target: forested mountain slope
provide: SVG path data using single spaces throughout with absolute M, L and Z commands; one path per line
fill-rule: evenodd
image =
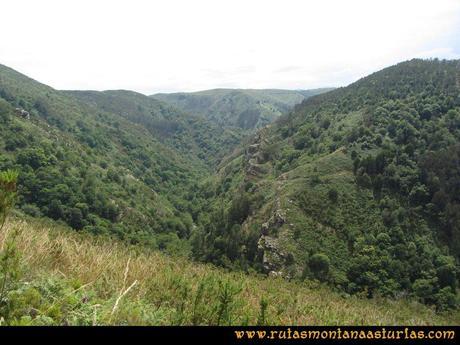
M 109 112 L 117 114 L 134 123 L 141 125 L 151 132 L 154 137 L 192 160 L 201 160 L 207 167 L 212 167 L 226 154 L 239 143 L 242 137 L 242 131 L 237 128 L 233 129 L 216 125 L 212 122 L 192 114 L 185 114 L 180 110 L 171 106 L 166 103 L 139 93 L 124 90 L 100 91 L 66 91 L 66 93 L 84 102 Z
M 262 124 L 255 122 L 250 126 L 238 124 L 234 116 L 209 118 L 204 114 L 180 111 L 161 101 L 129 91 L 57 91 L 0 64 L 0 170 L 13 169 L 20 171 L 17 209 L 34 217 L 48 217 L 67 224 L 81 232 L 110 236 L 234 269 L 253 270 L 294 280 L 317 280 L 329 284 L 343 293 L 368 296 L 412 297 L 443 310 L 459 306 L 457 292 L 460 249 L 460 61 L 412 60 L 377 72 L 348 86 L 308 98 L 274 123 L 261 128 L 249 138 L 243 136 Z M 244 107 L 251 109 L 249 100 Z
M 162 248 L 172 246 L 173 250 L 182 250 L 193 225 L 191 214 L 198 203 L 196 199 L 192 204 L 189 193 L 203 177 L 209 173 L 211 165 L 206 161 L 209 151 L 199 152 L 198 145 L 205 147 L 217 146 L 225 140 L 222 131 L 216 132 L 210 124 L 204 133 L 201 127 L 197 131 L 179 115 L 166 106 L 153 104 L 148 110 L 153 120 L 151 126 L 139 125 L 139 120 L 117 114 L 98 105 L 80 101 L 68 93 L 55 90 L 37 82 L 5 66 L 0 67 L 0 170 L 15 169 L 20 171 L 18 207 L 28 214 L 39 217 L 44 216 L 63 221 L 76 229 L 98 234 L 114 235 L 133 242 L 141 242 Z M 179 145 L 180 140 L 174 139 L 184 134 L 193 138 L 190 151 Z M 213 147 L 209 150 L 213 153 L 219 151 Z M 138 107 L 144 106 L 140 101 Z
M 314 278 L 328 283 L 347 293 L 393 296 L 411 295 L 440 309 L 453 307 L 459 302 L 457 293 L 460 244 L 460 61 L 412 60 L 382 70 L 345 87 L 306 100 L 291 113 L 259 131 L 247 146 L 224 161 L 215 180 L 214 206 L 208 210 L 211 214 L 194 238 L 193 250 L 196 258 L 226 266 L 246 268 L 250 266 L 273 275 L 305 279 Z
M 198 115 L 208 119 L 221 126 L 240 128 L 244 130 L 251 130 L 262 127 L 270 123 L 283 114 L 291 110 L 293 106 L 314 95 L 332 90 L 329 87 L 324 89 L 302 90 L 292 90 L 270 89 L 263 90 L 251 89 L 216 89 L 197 92 L 185 93 L 157 94 L 150 97 L 164 101 L 188 113 Z
M 244 139 L 242 129 L 219 125 L 202 117 L 187 114 L 161 101 L 130 91 L 57 91 L 4 66 L 0 66 L 0 107 L 2 135 L 0 139 L 0 170 L 15 169 L 20 171 L 20 187 L 18 205 L 25 213 L 38 217 L 44 216 L 65 222 L 76 229 L 98 234 L 114 235 L 133 242 L 147 243 L 162 249 L 187 253 L 190 234 L 199 215 L 207 201 L 206 193 L 197 193 L 198 187 L 213 171 L 222 158 Z

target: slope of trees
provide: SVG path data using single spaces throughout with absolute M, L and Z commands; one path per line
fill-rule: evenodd
M 293 112 L 279 119 L 272 128 L 259 135 L 264 139 L 253 145 L 258 152 L 256 161 L 264 166 L 248 176 L 247 165 L 241 164 L 239 170 L 224 167 L 222 181 L 229 181 L 230 189 L 217 195 L 230 201 L 249 180 L 253 186 L 253 199 L 270 197 L 268 202 L 278 199 L 287 204 L 283 212 L 288 214 L 277 224 L 271 224 L 265 234 L 285 244 L 277 249 L 280 254 L 288 248 L 294 260 L 286 258 L 277 268 L 287 276 L 314 278 L 326 281 L 343 291 L 369 296 L 410 294 L 429 304 L 435 304 L 439 310 L 456 307 L 458 303 L 460 205 L 459 201 L 460 173 L 459 149 L 460 135 L 460 61 L 412 60 L 377 72 L 349 86 L 310 98 L 295 108 Z M 264 228 L 263 223 L 269 221 L 265 202 L 253 207 L 253 211 L 245 226 L 252 234 L 245 233 L 245 239 L 260 238 Z M 255 255 L 251 266 L 260 267 L 262 255 Z M 244 162 L 249 150 L 231 163 Z M 254 240 L 242 240 L 241 246 L 253 246 Z M 235 261 L 248 260 L 244 252 Z M 261 154 L 270 149 L 270 156 Z
M 187 254 L 188 250 L 187 240 L 192 228 L 191 209 L 202 202 L 189 202 L 189 192 L 202 177 L 207 174 L 204 164 L 185 156 L 173 147 L 162 143 L 159 137 L 127 119 L 90 104 L 82 103 L 64 93 L 40 84 L 0 65 L 0 125 L 2 134 L 0 138 L 0 170 L 15 169 L 20 171 L 17 207 L 27 214 L 37 217 L 45 216 L 66 223 L 79 231 L 118 237 L 134 243 L 140 242 L 169 251 Z M 28 113 L 30 117 L 23 117 L 18 109 Z
M 18 208 L 27 214 L 37 217 L 45 216 L 66 223 L 78 231 L 118 237 L 133 243 L 141 243 L 175 254 L 190 255 L 199 260 L 234 269 L 255 270 L 296 279 L 320 280 L 347 294 L 400 297 L 409 295 L 440 310 L 457 308 L 460 249 L 460 136 L 459 61 L 412 60 L 375 73 L 349 86 L 309 98 L 273 125 L 262 129 L 249 142 L 219 163 L 220 159 L 241 137 L 242 131 L 222 129 L 204 120 L 177 113 L 163 103 L 130 92 L 86 93 L 58 92 L 4 67 L 0 67 L 0 170 L 19 169 Z M 21 115 L 21 109 L 30 114 L 30 119 Z M 209 174 L 216 165 L 219 173 Z

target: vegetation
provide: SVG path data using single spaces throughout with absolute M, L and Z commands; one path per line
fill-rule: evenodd
M 364 299 L 357 297 L 343 297 L 324 286 L 313 282 L 308 284 L 238 272 L 227 272 L 208 265 L 192 263 L 183 258 L 175 258 L 141 247 L 78 233 L 46 221 L 11 219 L 0 233 L 0 245 L 4 244 L 12 233 L 17 233 L 17 274 L 7 290 L 7 297 L 0 310 L 3 325 L 218 325 L 251 325 L 262 324 L 309 325 L 324 324 L 329 325 L 346 324 L 359 325 L 378 324 L 382 325 L 395 324 L 417 325 L 422 324 L 459 324 L 459 314 L 438 314 L 433 310 L 421 304 L 404 300 Z
M 460 61 L 413 60 L 379 71 L 349 86 L 310 97 L 281 117 L 285 104 L 297 103 L 299 92 L 214 90 L 193 95 L 174 95 L 183 111 L 154 98 L 127 91 L 88 92 L 58 91 L 38 83 L 6 67 L 0 66 L 0 157 L 1 223 L 15 200 L 20 217 L 32 217 L 26 222 L 16 219 L 2 229 L 0 293 L 3 322 L 10 324 L 170 324 L 451 323 L 458 322 L 460 239 Z M 190 258 L 222 267 L 218 268 L 188 262 Z M 402 313 L 392 317 L 394 308 Z M 261 107 L 272 109 L 264 114 Z M 244 137 L 257 127 L 255 134 Z M 274 123 L 263 126 L 278 116 Z
M 227 225 L 223 241 L 216 240 L 213 220 L 203 227 L 203 241 L 195 241 L 198 252 L 211 254 L 204 258 L 229 267 L 252 267 L 270 274 L 279 274 L 292 279 L 316 279 L 327 282 L 338 290 L 353 294 L 395 296 L 411 296 L 442 310 L 458 307 L 459 214 L 460 176 L 459 172 L 460 112 L 459 83 L 459 61 L 413 60 L 380 71 L 349 86 L 310 98 L 272 125 L 258 132 L 246 149 L 228 159 L 220 168 L 216 186 L 223 185 L 229 188 L 216 189 L 216 199 L 227 205 L 233 205 L 247 188 L 251 193 L 250 211 L 245 219 L 238 223 L 241 230 L 236 234 L 229 230 L 237 227 Z M 236 256 L 232 249 L 236 240 L 240 249 Z M 226 250 L 221 251 L 222 243 L 226 243 Z
M 9 238 L 4 238 L 0 251 L 0 315 L 8 315 L 3 309 L 8 309 L 7 306 L 9 302 L 9 293 L 15 286 L 15 284 L 19 277 L 19 256 L 16 247 L 18 233 L 15 228 Z M 13 206 L 16 193 L 16 186 L 18 174 L 14 171 L 0 172 L 0 231 L 4 229 L 5 222 Z
M 20 171 L 19 184 L 18 207 L 28 214 L 37 217 L 44 216 L 64 222 L 79 231 L 120 238 L 132 243 L 142 243 L 167 251 L 189 253 L 188 238 L 192 229 L 193 218 L 203 200 L 197 200 L 192 194 L 200 180 L 208 174 L 213 165 L 208 162 L 217 161 L 219 149 L 207 150 L 208 147 L 219 147 L 216 141 L 223 140 L 222 147 L 231 148 L 233 139 L 226 140 L 221 130 L 214 132 L 215 126 L 203 124 L 203 120 L 199 120 L 195 130 L 192 118 L 188 123 L 180 113 L 170 119 L 171 126 L 155 125 L 155 119 L 169 118 L 173 111 L 168 106 L 144 96 L 120 94 L 118 103 L 123 111 L 127 111 L 137 97 L 150 103 L 138 103 L 147 108 L 152 121 L 146 118 L 145 128 L 138 125 L 143 121 L 137 117 L 113 113 L 87 100 L 83 102 L 65 92 L 57 91 L 36 82 L 4 66 L 0 66 L 0 125 L 3 133 L 0 139 L 0 170 L 15 169 Z M 194 137 L 196 156 L 176 139 L 186 140 Z M 26 111 L 30 117 L 23 117 L 19 111 Z
M 157 94 L 152 96 L 153 98 L 164 101 L 188 113 L 199 115 L 221 126 L 228 127 L 234 127 L 238 129 L 249 130 L 262 127 L 270 123 L 280 116 L 286 113 L 295 105 L 312 96 L 332 90 L 329 87 L 324 89 L 306 90 L 299 90 L 295 91 L 270 89 L 264 90 L 219 89 L 190 93 Z
M 7 170 L 9 171 L 0 172 L 0 231 L 4 225 L 8 214 L 12 207 L 13 207 L 16 195 L 16 191 L 18 174 L 16 171 Z
M 186 115 L 181 111 L 151 97 L 130 91 L 106 91 L 102 92 L 88 91 L 70 91 L 66 93 L 87 103 L 95 105 L 99 108 L 116 114 L 132 122 L 143 126 L 155 137 L 160 138 L 162 142 L 172 149 L 187 157 L 192 162 L 201 162 L 208 166 L 214 167 L 225 155 L 241 141 L 243 132 L 237 128 L 229 128 L 229 126 L 219 126 L 198 116 Z

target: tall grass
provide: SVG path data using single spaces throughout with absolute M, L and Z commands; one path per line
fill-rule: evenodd
M 193 263 L 184 258 L 172 258 L 155 251 L 111 240 L 83 235 L 51 223 L 33 220 L 27 221 L 15 218 L 7 222 L 0 234 L 0 249 L 7 242 L 10 234 L 15 234 L 21 274 L 14 285 L 8 292 L 8 302 L 0 319 L 3 324 L 76 324 L 99 325 L 105 324 L 124 325 L 200 325 L 287 324 L 291 325 L 374 324 L 384 325 L 405 324 L 459 324 L 459 312 L 441 315 L 418 303 L 405 300 L 392 301 L 383 299 L 366 300 L 355 297 L 343 297 L 321 285 L 313 283 L 288 282 L 278 278 L 271 278 L 234 272 L 227 272 L 208 265 Z

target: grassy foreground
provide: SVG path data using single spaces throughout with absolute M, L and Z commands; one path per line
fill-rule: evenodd
M 285 281 L 281 279 L 223 271 L 208 265 L 193 263 L 184 258 L 172 258 L 157 252 L 111 240 L 78 234 L 52 223 L 32 220 L 10 219 L 0 234 L 0 250 L 3 262 L 0 284 L 4 286 L 0 320 L 2 324 L 23 325 L 106 325 L 214 325 L 297 324 L 301 325 L 368 324 L 390 325 L 401 324 L 413 325 L 424 324 L 460 324 L 459 312 L 441 315 L 418 303 L 404 300 L 392 301 L 381 299 L 366 300 L 355 297 L 343 297 L 321 285 Z M 16 235 L 15 246 L 6 260 L 4 255 L 8 240 Z M 5 269 L 10 271 L 8 282 L 3 282 Z M 8 261 L 16 263 L 5 268 L 4 263 Z

